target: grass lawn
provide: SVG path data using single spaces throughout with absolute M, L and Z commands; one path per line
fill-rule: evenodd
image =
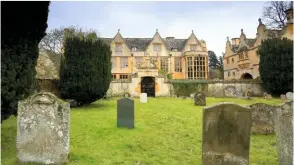
M 114 98 L 110 100 L 101 100 L 87 106 L 71 109 L 70 142 L 70 149 L 71 159 L 69 165 L 134 165 L 138 162 L 142 165 L 201 165 L 202 143 L 202 107 L 194 106 L 193 99 L 167 98 L 148 98 L 148 104 L 141 104 L 137 98 L 135 100 L 135 129 L 131 130 L 116 127 L 116 100 L 119 98 Z M 276 139 L 275 135 L 252 135 L 250 149 L 250 165 L 278 165 Z M 16 118 L 11 116 L 8 120 L 4 121 L 1 127 L 2 131 L 1 138 L 1 157 L 2 165 L 16 165 Z M 262 102 L 274 105 L 281 104 L 279 99 L 266 100 L 259 98 L 253 98 L 252 100 L 215 98 L 206 98 L 208 106 L 221 102 L 233 102 L 244 105 L 248 105 L 253 103 Z

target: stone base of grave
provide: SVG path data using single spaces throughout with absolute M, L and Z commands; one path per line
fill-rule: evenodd
M 202 165 L 247 165 L 249 164 L 248 160 L 244 159 L 244 158 L 233 155 L 228 153 L 222 154 L 223 153 L 209 152 L 205 152 L 207 153 L 203 153 L 202 161 Z

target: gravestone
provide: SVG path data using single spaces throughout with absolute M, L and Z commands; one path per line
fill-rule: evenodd
M 202 92 L 196 92 L 194 95 L 194 104 L 200 106 L 206 106 L 206 97 L 204 93 Z
M 251 126 L 251 114 L 250 109 L 233 103 L 223 103 L 203 108 L 203 114 L 202 153 L 202 165 L 248 165 L 249 163 L 250 134 Z
M 224 98 L 225 94 L 224 90 L 222 89 L 221 89 L 217 91 L 216 90 L 214 94 L 215 98 Z
M 252 118 L 252 123 L 251 132 L 257 134 L 273 134 L 275 128 L 273 114 L 275 110 L 275 107 L 267 104 L 261 103 L 256 103 L 249 106 L 251 108 Z
M 287 100 L 286 95 L 282 95 L 284 94 L 280 95 L 281 101 L 282 102 L 286 102 Z
M 121 127 L 134 128 L 134 101 L 128 98 L 123 98 L 117 101 L 117 127 Z
M 293 165 L 293 114 L 293 101 L 291 101 L 283 104 L 274 111 L 275 121 L 275 131 L 277 135 L 278 155 L 278 157 L 279 165 Z
M 140 102 L 143 103 L 147 103 L 147 93 L 141 93 L 140 98 Z
M 33 95 L 26 99 L 18 102 L 17 132 L 17 157 L 21 163 L 30 162 L 45 164 L 60 164 L 68 162 L 69 150 L 69 135 L 70 113 L 70 106 L 68 102 L 63 101 L 59 99 L 54 95 L 46 92 L 38 93 Z
M 233 86 L 227 86 L 226 88 L 225 86 L 224 94 L 225 92 L 225 97 L 236 97 L 237 96 L 236 92 L 236 88 Z
M 286 98 L 289 100 L 293 100 L 293 93 L 291 92 L 287 92 L 286 94 Z

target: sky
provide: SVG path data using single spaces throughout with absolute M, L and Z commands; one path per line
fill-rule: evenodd
M 49 14 L 47 31 L 56 28 L 63 27 L 67 27 L 72 25 L 88 29 L 93 29 L 97 31 L 100 37 L 113 38 L 119 29 L 122 37 L 128 38 L 153 38 L 157 28 L 162 38 L 171 37 L 186 39 L 190 36 L 193 30 L 197 38 L 205 40 L 207 49 L 213 51 L 219 56 L 225 51 L 225 46 L 227 37 L 232 38 L 239 37 L 243 28 L 247 38 L 255 38 L 258 24 L 258 20 L 262 15 L 262 11 L 266 1 L 214 1 L 189 1 L 183 2 L 169 1 L 171 2 L 163 1 L 130 1 L 126 2 L 118 1 L 68 1 L 51 1 Z

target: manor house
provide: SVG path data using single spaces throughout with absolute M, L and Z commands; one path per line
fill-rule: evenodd
M 261 45 L 261 41 L 268 38 L 281 37 L 281 38 L 285 37 L 289 39 L 293 40 L 293 8 L 292 8 L 285 11 L 287 16 L 287 24 L 285 28 L 281 30 L 274 30 L 266 29 L 266 26 L 262 23 L 261 19 L 258 20 L 259 22 L 257 29 L 256 37 L 251 39 L 246 37 L 246 36 L 242 28 L 241 30 L 241 34 L 239 38 L 231 38 L 232 42 L 229 41 L 229 37 L 227 37 L 224 59 L 224 80 L 239 79 L 254 79 L 260 76 L 259 73 L 259 58 L 257 54 L 258 46 Z
M 205 80 L 208 79 L 208 52 L 205 41 L 201 40 L 198 40 L 193 31 L 187 39 L 177 39 L 173 37 L 162 38 L 156 28 L 156 32 L 153 38 L 124 38 L 121 34 L 119 29 L 114 38 L 100 38 L 110 45 L 112 53 L 111 61 L 112 63 L 112 86 L 117 82 L 121 83 L 124 82 L 129 83 L 126 90 L 133 95 L 138 95 L 143 92 L 148 94 L 148 96 L 155 96 L 166 95 L 168 89 L 165 89 L 167 84 L 163 85 L 166 79 L 201 79 Z M 111 86 L 110 88 L 114 89 L 116 92 L 121 89 L 116 90 Z M 122 87 L 115 87 L 118 88 L 124 88 Z

